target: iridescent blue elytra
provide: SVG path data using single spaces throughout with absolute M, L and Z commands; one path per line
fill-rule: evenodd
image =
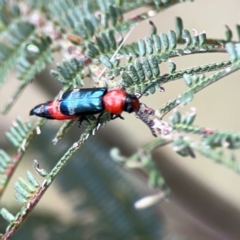
M 86 88 L 84 89 L 76 89 L 65 92 L 62 96 L 59 106 L 60 112 L 65 115 L 72 116 L 78 116 L 96 114 L 102 112 L 104 107 L 103 106 L 102 96 L 106 95 L 107 89 L 105 88 Z

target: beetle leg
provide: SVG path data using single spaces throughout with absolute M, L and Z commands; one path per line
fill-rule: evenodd
M 113 120 L 117 118 L 119 118 L 123 120 L 124 120 L 124 116 L 123 118 L 120 114 L 114 115 L 116 114 L 111 114 L 111 120 Z
M 79 117 L 81 118 L 78 118 L 79 126 L 78 126 L 80 129 L 83 119 L 83 117 Z
M 79 125 L 79 129 L 81 126 L 83 121 L 86 120 L 89 122 L 89 120 L 84 116 L 82 116 L 78 118 Z
M 123 120 L 125 119 L 119 114 L 111 114 L 111 115 L 110 119 L 113 120 L 117 118 L 119 118 Z M 99 125 L 100 121 L 100 119 L 104 113 L 105 112 L 101 112 L 98 116 L 97 118 L 96 127 Z
M 104 114 L 104 111 L 100 113 L 97 118 L 96 127 L 99 125 L 101 116 Z

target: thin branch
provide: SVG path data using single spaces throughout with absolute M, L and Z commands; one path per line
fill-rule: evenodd
M 165 146 L 171 143 L 172 141 L 172 139 L 171 138 L 167 139 L 169 138 L 160 138 L 162 137 L 158 138 L 154 140 L 145 146 L 143 147 L 141 152 L 137 152 L 133 154 L 133 155 L 128 158 L 127 158 L 126 162 L 133 161 L 137 161 L 137 160 L 142 153 L 142 151 L 147 152 L 149 153 L 158 148 L 161 147 Z
M 184 69 L 177 71 L 174 72 L 170 74 L 166 77 L 162 79 L 161 84 L 169 83 L 169 82 L 178 80 L 182 78 L 184 74 L 192 74 L 190 75 L 197 74 L 203 74 L 203 73 L 215 71 L 224 69 L 230 66 L 231 66 L 232 62 L 230 59 L 229 61 L 225 61 L 208 64 L 199 66 L 197 66 L 190 68 Z M 150 84 L 155 81 L 153 80 L 147 80 L 145 81 L 146 85 Z M 126 88 L 127 90 L 131 88 L 133 86 L 130 86 Z M 156 78 L 155 79 L 156 81 Z
M 82 145 L 91 135 L 89 134 L 89 130 L 92 130 L 88 128 L 85 131 L 81 136 L 79 140 L 73 144 L 58 162 L 52 170 L 47 176 L 42 185 L 32 197 L 30 201 L 20 210 L 21 214 L 12 222 L 9 224 L 7 232 L 3 235 L 2 239 L 7 240 L 5 239 L 10 239 L 17 230 L 22 224 L 29 214 L 34 208 L 44 194 L 45 192 L 51 184 L 56 176 L 60 172 L 70 159 Z
M 123 7 L 125 13 L 133 10 L 137 8 L 143 7 L 150 6 L 152 10 L 153 10 L 157 13 L 156 14 L 165 10 L 170 7 L 180 3 L 182 2 L 178 0 L 174 0 L 167 2 L 165 2 L 164 5 L 159 6 L 157 7 L 153 0 L 152 2 L 148 3 L 144 2 L 138 5 L 136 5 L 136 1 L 134 0 L 132 1 L 126 1 L 125 5 L 128 5 Z M 136 18 L 140 18 L 141 15 L 145 15 L 145 14 L 150 11 L 148 9 L 146 12 L 142 13 L 135 17 Z
M 152 54 L 151 56 L 157 58 L 162 59 L 165 59 L 161 61 L 166 61 L 173 58 L 177 57 L 181 57 L 191 55 L 197 54 L 212 53 L 226 53 L 225 49 L 218 50 L 220 49 L 215 50 L 215 49 L 206 50 L 208 49 L 197 50 L 191 49 L 176 49 L 174 50 L 162 52 L 156 54 Z M 214 71 L 230 65 L 233 61 L 223 61 L 220 66 L 216 63 L 203 65 L 201 66 L 190 68 L 186 70 L 198 72 L 205 72 Z M 119 76 L 122 71 L 124 71 L 128 72 L 129 70 L 129 63 L 127 63 L 127 64 L 115 67 L 108 71 L 107 74 L 111 76 L 111 78 L 115 78 Z M 169 79 L 167 78 L 165 80 L 166 81 Z M 165 55 L 164 56 L 164 57 L 161 56 Z M 213 67 L 213 69 L 210 68 Z M 164 81 L 162 82 L 165 83 Z
M 127 7 L 124 12 L 128 12 L 132 10 L 140 7 L 144 7 L 148 6 L 151 8 L 147 10 L 142 12 L 137 15 L 134 16 L 129 19 L 125 20 L 124 22 L 117 25 L 113 28 L 119 31 L 127 31 L 133 26 L 143 21 L 151 18 L 161 12 L 164 11 L 170 7 L 180 3 L 182 3 L 178 0 L 172 0 L 159 7 L 156 7 L 156 5 L 154 2 L 147 4 L 144 1 L 144 4 L 138 5 L 139 6 L 134 5 L 131 7 Z M 137 1 L 133 1 L 134 3 Z M 126 2 L 129 3 L 129 1 Z
M 18 153 L 12 158 L 12 162 L 11 162 L 7 171 L 6 178 L 3 185 L 0 188 L 0 197 L 2 196 L 11 178 L 17 167 L 24 155 L 29 146 L 30 143 L 34 136 L 37 134 L 36 129 L 41 127 L 46 123 L 46 119 L 40 119 L 39 122 L 38 120 L 32 129 L 32 130 L 29 134 L 25 140 L 24 148 L 20 148 L 18 149 Z
M 215 130 L 208 128 L 204 127 L 196 126 L 181 123 L 179 124 L 174 124 L 173 127 L 174 130 L 180 131 L 188 133 L 198 134 L 203 135 L 209 135 L 215 132 Z
M 32 129 L 28 135 L 25 139 L 24 143 L 24 147 L 22 147 L 18 149 L 18 153 L 12 158 L 12 162 L 10 163 L 9 167 L 5 176 L 5 180 L 3 185 L 1 186 L 0 187 L 0 197 L 2 196 L 7 186 L 17 167 L 23 157 L 25 153 L 28 148 L 31 141 L 36 134 L 38 134 L 38 129 L 39 129 L 48 121 L 45 119 L 41 119 L 37 121 Z M 58 96 L 62 94 L 64 92 L 69 89 L 69 86 L 64 86 L 62 90 L 61 89 L 58 95 Z
M 77 119 L 72 119 L 74 120 L 68 120 L 64 123 L 62 125 L 56 134 L 52 141 L 54 145 L 56 145 L 66 132 L 75 124 L 76 120 Z
M 191 148 L 199 153 L 204 156 L 208 158 L 212 159 L 217 163 L 223 164 L 225 166 L 231 169 L 237 173 L 239 174 L 240 172 L 240 166 L 239 162 L 235 161 L 232 159 L 228 157 L 224 156 L 225 155 L 221 152 L 216 150 L 217 149 L 212 149 L 206 146 L 203 146 L 199 144 L 196 144 L 192 143 L 191 146 Z
M 188 93 L 189 91 L 193 91 L 193 93 L 196 93 L 202 90 L 213 83 L 234 72 L 240 69 L 240 61 L 237 61 L 225 69 L 219 71 L 208 77 L 205 77 L 204 80 L 201 81 L 190 88 L 179 96 L 172 100 L 167 103 L 158 110 L 160 114 L 159 113 L 160 118 L 162 118 L 169 112 L 181 103 L 180 98 L 181 100 L 181 96 Z

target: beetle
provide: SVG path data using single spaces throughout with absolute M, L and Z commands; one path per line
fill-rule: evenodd
M 60 99 L 58 99 L 37 105 L 30 111 L 30 115 L 34 115 L 45 118 L 49 119 L 64 120 L 79 118 L 81 123 L 81 118 L 85 116 L 90 115 L 99 114 L 97 123 L 99 123 L 100 118 L 105 111 L 109 112 L 111 115 L 111 119 L 119 118 L 124 119 L 121 115 L 123 111 L 130 113 L 139 111 L 140 105 L 139 99 L 154 85 L 162 81 L 169 74 L 165 74 L 159 79 L 148 86 L 138 98 L 135 94 L 130 94 L 125 91 L 121 90 L 109 90 L 103 87 L 101 88 L 83 88 L 70 90 L 64 93 Z

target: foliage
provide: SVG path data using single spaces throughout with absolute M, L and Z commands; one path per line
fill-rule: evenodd
M 84 86 L 85 78 L 91 78 L 94 87 L 119 88 L 136 95 L 147 95 L 164 90 L 163 85 L 183 78 L 188 89 L 155 110 L 141 103 L 141 109 L 135 115 L 148 125 L 156 139 L 148 144 L 130 157 L 123 157 L 118 149 L 112 149 L 111 157 L 127 167 L 141 169 L 149 178 L 148 183 L 153 187 L 160 189 L 160 194 L 145 198 L 135 204 L 135 208 L 144 208 L 160 202 L 171 196 L 171 190 L 151 156 L 153 150 L 166 145 L 172 144 L 172 149 L 183 157 L 189 156 L 193 158 L 198 153 L 239 173 L 240 167 L 231 151 L 240 149 L 240 133 L 216 130 L 194 125 L 196 114 L 195 108 L 183 116 L 175 107 L 186 105 L 193 100 L 195 94 L 228 75 L 240 69 L 240 43 L 232 40 L 232 31 L 226 26 L 226 39 L 209 39 L 205 32 L 192 34 L 184 26 L 182 19 L 177 17 L 175 21 L 175 30 L 170 30 L 166 33 L 157 34 L 157 25 L 149 20 L 149 36 L 132 43 L 126 45 L 124 34 L 130 33 L 136 24 L 176 4 L 184 1 L 169 0 L 139 1 L 112 1 L 108 0 L 90 1 L 67 0 L 53 1 L 25 1 L 21 4 L 13 0 L 9 5 L 7 1 L 2 0 L 0 6 L 0 85 L 2 86 L 7 79 L 9 71 L 17 70 L 17 77 L 20 83 L 10 100 L 6 104 L 2 110 L 4 114 L 8 112 L 25 88 L 34 80 L 35 76 L 45 70 L 54 59 L 57 52 L 61 53 L 63 58 L 56 68 L 50 71 L 52 77 L 63 85 L 57 97 L 70 88 Z M 8 239 L 13 235 L 36 205 L 55 178 L 74 154 L 81 148 L 98 129 L 110 120 L 110 114 L 104 113 L 96 126 L 97 120 L 95 116 L 87 116 L 82 123 L 87 127 L 77 141 L 73 143 L 59 159 L 57 163 L 49 173 L 40 168 L 38 161 L 34 160 L 34 169 L 44 180 L 40 184 L 33 172 L 27 171 L 25 180 L 20 177 L 14 186 L 16 192 L 15 197 L 22 207 L 20 211 L 15 215 L 3 207 L 0 214 L 9 224 L 1 239 Z M 12 156 L 2 149 L 0 151 L 0 195 L 3 194 L 14 172 L 27 150 L 35 135 L 40 133 L 47 120 L 41 119 L 34 124 L 24 121 L 18 117 L 12 124 L 10 130 L 6 133 L 6 137 L 16 149 L 16 154 Z M 187 69 L 179 69 L 172 59 L 200 53 L 223 53 L 228 54 L 229 60 L 191 67 Z M 67 133 L 74 124 L 76 120 L 67 120 L 60 128 L 53 139 L 53 143 L 57 144 Z M 147 5 L 149 11 L 143 11 L 138 15 L 128 19 L 124 19 L 124 14 L 131 10 Z M 168 62 L 169 74 L 164 76 L 161 67 L 164 62 Z M 172 111 L 170 122 L 163 120 L 164 115 Z M 197 140 L 193 138 L 195 133 L 201 137 Z M 237 33 L 240 37 L 240 29 L 237 25 Z M 36 14 L 39 18 L 33 18 L 32 13 Z M 226 149 L 230 151 L 230 156 L 225 151 Z M 189 138 L 188 133 L 193 134 Z

